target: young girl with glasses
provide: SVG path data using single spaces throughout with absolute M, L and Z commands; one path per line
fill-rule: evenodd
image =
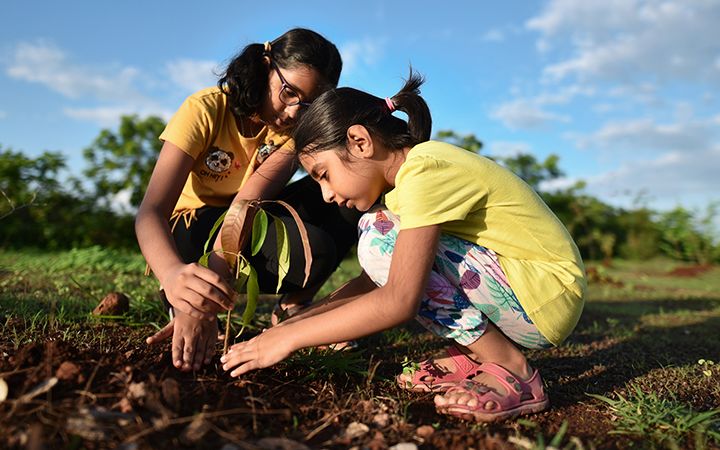
M 218 273 L 197 264 L 213 225 L 234 199 L 282 199 L 297 210 L 307 229 L 313 260 L 307 289 L 302 290 L 305 264 L 300 234 L 293 220 L 284 209 L 270 210 L 286 224 L 290 242 L 290 268 L 281 288 L 289 305 L 301 303 L 313 295 L 315 290 L 334 270 L 356 240 L 357 212 L 324 203 L 318 186 L 308 177 L 286 186 L 297 167 L 291 131 L 301 111 L 324 91 L 337 85 L 342 65 L 337 47 L 320 35 L 308 29 L 292 29 L 271 42 L 251 44 L 231 60 L 216 86 L 199 91 L 186 99 L 160 136 L 164 143 L 136 219 L 136 233 L 141 250 L 162 288 L 162 295 L 173 313 L 169 324 L 147 340 L 150 345 L 172 337 L 172 362 L 180 370 L 196 370 L 211 360 L 218 335 L 216 313 L 232 307 L 234 295 L 232 288 Z M 275 227 L 269 224 L 266 243 L 258 254 L 249 259 L 256 270 L 262 292 L 275 292 L 278 270 Z
M 362 337 L 391 328 L 414 318 L 432 332 L 455 342 L 443 354 L 419 363 L 412 374 L 398 374 L 397 381 L 403 389 L 437 393 L 434 401 L 439 412 L 479 421 L 493 421 L 544 410 L 549 403 L 539 372 L 531 367 L 519 347 L 538 349 L 560 344 L 575 327 L 583 307 L 586 282 L 580 254 L 565 227 L 524 181 L 489 159 L 449 144 L 430 140 L 431 114 L 418 89 L 423 80 L 413 72 L 399 94 L 385 100 L 351 88 L 338 88 L 322 94 L 307 111 L 293 133 L 301 164 L 321 186 L 326 201 L 368 212 L 359 220 L 358 258 L 364 272 L 331 295 L 329 299 L 246 342 L 236 344 L 221 360 L 233 376 L 277 363 L 298 349 Z M 392 115 L 396 109 L 408 114 L 408 122 Z M 385 207 L 372 206 L 384 195 Z

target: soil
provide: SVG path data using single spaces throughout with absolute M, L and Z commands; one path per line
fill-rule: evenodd
M 526 417 L 524 421 L 512 420 L 495 424 L 472 424 L 436 414 L 431 395 L 401 391 L 391 380 L 401 369 L 402 356 L 439 349 L 445 344 L 435 339 L 418 342 L 417 334 L 397 345 L 371 338 L 361 342 L 364 362 L 371 375 L 365 374 L 321 371 L 308 357 L 249 374 L 238 381 L 220 370 L 218 359 L 197 373 L 181 373 L 170 364 L 169 344 L 148 348 L 143 341 L 152 331 L 150 327 L 131 327 L 106 322 L 58 329 L 30 342 L 17 342 L 12 335 L 20 335 L 27 322 L 10 318 L 5 329 L 17 331 L 0 336 L 0 376 L 9 384 L 9 398 L 0 405 L 0 448 L 118 448 L 129 449 L 162 448 L 255 449 L 354 448 L 384 449 L 400 443 L 414 443 L 420 449 L 507 449 L 536 444 L 539 431 L 548 443 L 567 421 L 569 431 L 563 441 L 568 446 L 571 438 L 579 438 L 585 448 L 622 449 L 630 447 L 647 448 L 643 438 L 612 434 L 615 418 L 606 405 L 586 395 L 590 392 L 608 396 L 615 392 L 629 394 L 623 389 L 633 378 L 660 395 L 671 393 L 700 412 L 720 406 L 720 393 L 716 381 L 720 370 L 711 378 L 695 377 L 691 383 L 680 372 L 661 369 L 689 363 L 718 351 L 717 343 L 688 338 L 679 352 L 672 350 L 674 336 L 662 329 L 639 329 L 627 339 L 605 337 L 604 333 L 593 334 L 591 325 L 601 317 L 584 314 L 578 332 L 565 347 L 530 354 L 534 364 L 542 373 L 553 405 L 548 411 Z M 704 335 L 719 324 L 715 321 L 682 327 L 683 336 Z M 617 319 L 632 326 L 632 317 Z M 671 308 L 669 303 L 648 306 Z
M 704 265 L 681 266 L 674 269 L 668 273 L 668 276 L 681 277 L 696 277 L 701 275 L 708 271 L 712 270 L 714 267 L 713 265 L 703 264 Z

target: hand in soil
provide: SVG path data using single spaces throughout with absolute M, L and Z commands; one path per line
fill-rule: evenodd
M 165 278 L 161 282 L 168 300 L 176 312 L 180 311 L 197 319 L 215 320 L 218 313 L 232 309 L 236 294 L 232 287 L 217 273 L 198 264 L 181 264 Z
M 235 368 L 230 374 L 230 376 L 237 377 L 252 370 L 269 367 L 287 358 L 294 350 L 294 349 L 285 335 L 285 330 L 283 326 L 278 326 L 269 329 L 257 336 L 247 341 L 238 343 L 232 346 L 226 355 L 223 355 L 220 360 L 223 364 L 223 369 L 227 371 Z
M 205 320 L 199 320 L 177 310 L 175 318 L 168 323 L 162 330 L 147 339 L 146 342 L 151 345 L 159 343 L 172 336 L 172 357 L 173 365 L 182 371 L 199 370 L 202 365 L 210 363 L 215 350 L 215 345 L 218 338 L 218 325 L 216 320 L 209 321 Z

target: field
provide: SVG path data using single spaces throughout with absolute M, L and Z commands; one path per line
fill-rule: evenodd
M 610 267 L 589 263 L 589 301 L 574 335 L 559 349 L 528 352 L 532 364 L 542 372 L 553 406 L 546 412 L 492 425 L 466 423 L 436 414 L 431 395 L 407 393 L 394 385 L 394 376 L 402 370 L 403 362 L 420 360 L 447 344 L 411 324 L 364 339 L 355 351 L 337 352 L 316 349 L 300 352 L 276 367 L 252 373 L 236 381 L 219 369 L 218 359 L 198 373 L 181 373 L 170 365 L 169 344 L 148 348 L 143 340 L 166 320 L 156 298 L 156 282 L 142 275 L 144 263 L 138 255 L 92 248 L 59 253 L 5 252 L 0 255 L 0 395 L 0 448 L 207 448 L 211 449 L 400 448 L 481 449 L 720 448 L 720 267 L 697 267 L 666 260 L 636 262 L 614 261 Z M 89 313 L 107 293 L 124 292 L 130 299 L 130 311 L 122 316 L 94 316 Z M 254 327 L 242 337 L 251 336 L 267 325 L 274 296 L 262 297 Z M 357 264 L 347 260 L 324 288 L 325 293 L 355 273 Z

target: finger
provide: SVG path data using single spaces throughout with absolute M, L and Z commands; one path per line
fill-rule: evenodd
M 212 313 L 204 312 L 194 307 L 192 303 L 184 300 L 180 301 L 176 302 L 177 303 L 174 307 L 178 310 L 196 319 L 201 320 L 216 320 L 216 314 Z
M 250 371 L 260 368 L 257 360 L 252 360 L 242 365 L 230 373 L 230 377 L 238 377 Z
M 226 310 L 233 306 L 236 294 L 232 286 L 223 279 L 220 275 L 209 269 L 198 266 L 199 270 L 193 274 L 197 277 L 192 284 L 194 290 L 205 297 L 217 303 Z
M 205 357 L 205 353 L 207 349 L 207 340 L 202 332 L 196 339 L 196 351 L 192 362 L 193 368 L 196 371 L 200 369 L 204 361 Z
M 215 351 L 216 343 L 215 339 L 211 336 L 207 339 L 206 344 L 205 355 L 203 363 L 204 364 L 206 365 L 210 363 L 214 355 Z
M 182 371 L 190 371 L 192 368 L 192 366 L 196 352 L 196 338 L 190 337 L 186 337 L 184 340 L 184 344 L 182 356 Z
M 152 345 L 156 344 L 165 340 L 172 336 L 174 328 L 174 318 L 164 327 L 153 335 L 147 338 L 146 341 L 147 344 Z
M 192 300 L 190 303 L 200 311 L 207 312 L 218 313 L 232 309 L 234 306 L 234 297 L 228 297 L 214 286 L 203 282 L 202 284 L 198 283 L 193 285 L 189 285 L 188 288 L 192 290 Z
M 176 368 L 181 369 L 182 365 L 182 351 L 184 344 L 184 340 L 182 334 L 177 330 L 173 333 L 172 342 L 172 358 L 173 364 Z

